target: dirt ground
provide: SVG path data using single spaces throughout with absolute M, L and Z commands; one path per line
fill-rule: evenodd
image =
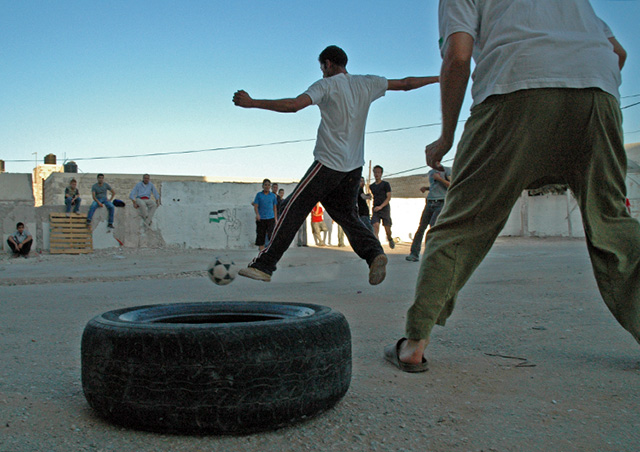
M 227 256 L 244 265 L 256 254 L 252 251 L 158 250 L 111 250 L 83 256 L 45 255 L 25 259 L 0 257 L 0 452 L 47 451 L 245 451 L 640 451 L 640 347 L 616 322 L 599 297 L 583 241 L 552 239 L 500 239 L 460 295 L 456 309 L 445 328 L 436 327 L 427 355 L 431 369 L 423 374 L 404 374 L 383 361 L 382 348 L 402 335 L 405 315 L 411 301 L 419 264 L 405 261 L 409 245 L 400 243 L 390 254 L 387 280 L 377 287 L 367 285 L 367 266 L 348 248 L 291 248 L 270 284 L 240 278 L 225 288 L 213 285 L 203 271 L 215 255 Z M 236 437 L 163 435 L 119 428 L 95 416 L 83 397 L 80 376 L 80 344 L 83 328 L 92 317 L 106 311 L 138 304 L 213 301 L 296 301 L 323 304 L 342 312 L 350 323 L 353 340 L 353 378 L 347 395 L 333 409 L 305 422 L 271 432 Z

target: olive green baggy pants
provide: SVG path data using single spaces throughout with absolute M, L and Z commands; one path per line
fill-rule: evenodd
M 589 254 L 599 289 L 606 304 L 620 324 L 640 342 L 640 224 L 628 214 L 625 206 L 626 190 L 626 156 L 622 139 L 622 117 L 618 102 L 614 97 L 598 89 L 534 89 L 490 97 L 472 110 L 459 145 L 452 171 L 452 181 L 446 196 L 445 205 L 436 224 L 429 232 L 416 286 L 414 303 L 409 310 L 406 325 L 407 338 L 428 339 L 434 324 L 444 325 L 453 310 L 457 294 L 486 255 L 505 224 L 512 208 L 523 190 L 543 179 L 568 184 L 580 207 Z

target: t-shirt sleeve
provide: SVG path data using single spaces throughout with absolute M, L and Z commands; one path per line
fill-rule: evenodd
M 385 194 L 386 196 L 386 194 L 391 192 L 392 191 L 391 188 L 390 184 L 387 182 L 385 182 L 384 190 Z
M 317 105 L 321 103 L 326 93 L 328 92 L 327 87 L 327 83 L 321 79 L 311 85 L 303 94 L 307 94 L 311 99 L 313 105 Z
M 454 33 L 463 32 L 467 33 L 472 36 L 473 40 L 476 41 L 478 36 L 479 20 L 479 16 L 476 5 L 477 2 L 472 0 L 441 0 L 439 6 L 439 44 L 441 55 L 444 56 L 448 38 Z
M 598 17 L 597 19 L 599 22 L 603 32 L 607 38 L 607 39 L 615 37 L 612 31 L 608 25 L 601 19 Z
M 252 204 L 259 204 L 259 192 L 254 198 L 254 200 Z
M 384 77 L 373 75 L 366 75 L 365 77 L 367 80 L 370 91 L 371 101 L 373 101 L 379 98 L 384 96 L 387 90 L 388 84 L 388 80 Z

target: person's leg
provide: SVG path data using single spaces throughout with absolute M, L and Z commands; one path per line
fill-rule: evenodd
M 415 233 L 410 250 L 410 254 L 407 258 L 408 260 L 412 258 L 418 259 L 420 254 L 421 247 L 424 236 L 424 232 L 429 224 L 430 218 L 432 214 L 431 205 L 427 202 L 422 212 L 420 222 L 418 228 Z
M 320 246 L 325 246 L 327 243 L 328 232 L 328 228 L 325 221 L 324 220 L 318 223 L 318 224 L 321 235 Z
M 267 229 L 266 224 L 264 220 L 256 220 L 256 240 L 255 245 L 259 247 L 259 250 L 263 250 L 265 245 Z
M 622 118 L 616 99 L 596 90 L 591 106 L 588 126 L 582 129 L 585 139 L 584 146 L 576 146 L 569 183 L 580 207 L 588 249 L 595 277 L 601 294 L 607 306 L 619 323 L 640 343 L 640 224 L 630 216 L 625 204 L 626 196 L 626 154 L 622 138 Z
M 558 149 L 553 138 L 566 126 L 561 119 L 572 114 L 553 101 L 555 95 L 547 90 L 529 90 L 491 98 L 472 110 L 459 145 L 453 170 L 453 178 L 446 197 L 446 201 L 437 223 L 427 234 L 425 253 L 420 266 L 413 304 L 409 310 L 406 323 L 407 339 L 400 349 L 400 361 L 419 363 L 434 324 L 444 325 L 453 310 L 457 294 L 486 255 L 508 218 L 510 211 L 525 187 L 547 174 L 556 175 Z
M 71 212 L 72 206 L 72 198 L 66 196 L 64 201 L 65 203 L 65 211 L 67 214 Z
M 146 221 L 147 225 L 151 225 L 155 211 L 156 211 L 158 206 L 155 200 L 149 199 L 148 200 L 144 200 L 145 205 L 146 203 L 148 214 L 147 212 L 147 217 Z
M 74 203 L 74 207 L 73 212 L 77 214 L 79 213 L 79 211 L 81 204 L 81 198 L 77 197 Z
M 95 201 L 93 201 L 89 209 L 87 216 L 87 222 L 90 223 L 94 214 L 95 210 L 99 207 L 97 202 Z
M 33 240 L 29 240 L 29 241 L 23 244 L 21 250 L 20 248 L 20 253 L 23 257 L 27 257 L 29 255 L 33 242 Z
M 312 222 L 311 224 L 313 237 L 316 245 L 319 246 L 321 242 L 320 233 L 320 224 L 317 222 Z
M 108 211 L 108 225 L 114 226 L 113 225 L 114 221 L 115 207 L 112 202 L 107 200 L 103 202 Z
M 377 212 L 374 212 L 371 217 L 370 221 L 372 226 L 375 237 L 378 239 L 379 237 L 380 221 L 381 221 L 379 216 Z
M 149 216 L 148 207 L 146 203 L 146 200 L 138 199 L 137 198 L 136 202 L 138 206 L 138 210 L 137 208 L 138 213 L 142 219 L 146 224 L 147 221 Z
M 276 269 L 276 265 L 293 240 L 297 231 L 313 208 L 339 181 L 344 173 L 332 170 L 315 161 L 289 197 L 276 223 L 270 243 L 248 266 L 270 276 Z
M 384 252 L 379 242 L 373 234 L 363 224 L 358 215 L 356 207 L 356 201 L 361 175 L 361 167 L 348 173 L 322 201 L 323 204 L 331 217 L 341 226 L 353 249 L 359 257 L 367 261 L 368 266 L 372 263 L 374 258 Z
M 7 243 L 11 250 L 14 255 L 18 255 L 19 253 L 19 251 L 17 247 L 14 243 L 7 239 Z
M 338 242 L 338 246 L 340 247 L 344 247 L 345 246 L 344 239 L 344 232 L 343 228 L 339 225 L 337 227 Z
M 389 245 L 392 250 L 395 246 L 395 243 L 393 239 L 391 228 L 391 220 L 389 216 L 388 223 L 389 224 L 384 224 L 386 234 Z

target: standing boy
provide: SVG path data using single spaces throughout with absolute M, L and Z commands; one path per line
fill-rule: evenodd
M 388 182 L 382 180 L 383 169 L 380 165 L 376 165 L 373 170 L 375 181 L 369 188 L 373 196 L 373 205 L 371 221 L 376 237 L 379 235 L 380 223 L 384 226 L 390 248 L 395 248 L 395 242 L 393 241 L 391 229 L 392 223 L 390 212 L 391 186 Z
M 259 250 L 263 250 L 265 246 L 266 236 L 271 237 L 277 216 L 277 195 L 270 190 L 272 182 L 268 179 L 264 179 L 262 186 L 263 190 L 257 193 L 252 204 L 256 215 L 256 240 L 255 245 L 259 246 Z

